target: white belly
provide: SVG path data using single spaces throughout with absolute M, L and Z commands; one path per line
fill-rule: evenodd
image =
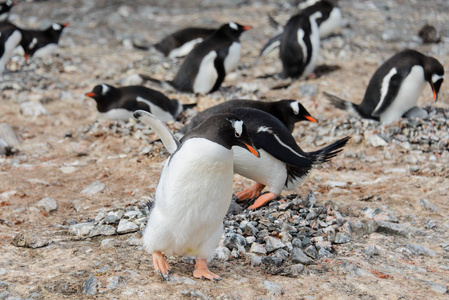
M 332 33 L 338 28 L 341 27 L 342 21 L 342 17 L 340 8 L 336 7 L 334 7 L 330 14 L 328 19 L 321 23 L 319 27 L 319 34 L 320 38 L 324 38 L 328 36 Z
M 403 81 L 396 98 L 387 109 L 384 113 L 380 115 L 380 121 L 383 123 L 390 123 L 396 120 L 401 118 L 408 110 L 415 106 L 425 86 L 426 82 L 424 76 L 424 69 L 420 66 L 413 66 L 408 76 Z
M 33 57 L 43 57 L 49 55 L 53 53 L 58 49 L 58 45 L 53 43 L 52 43 L 38 49 L 33 55 Z
M 193 40 L 192 40 L 182 45 L 181 47 L 173 49 L 169 54 L 168 57 L 171 58 L 183 57 L 190 53 L 195 46 L 203 41 L 203 38 L 198 38 Z
M 120 109 L 113 109 L 108 111 L 104 113 L 98 113 L 98 119 L 115 120 L 120 120 L 127 121 L 131 118 L 133 118 L 133 112 L 129 111 L 128 110 L 119 108 Z
M 5 43 L 4 48 L 4 52 L 1 58 L 0 59 L 0 74 L 4 72 L 7 63 L 12 56 L 14 50 L 19 44 L 22 38 L 20 31 L 16 30 L 8 37 L 8 38 Z
M 287 176 L 286 165 L 262 149 L 259 149 L 260 154 L 260 158 L 258 158 L 246 150 L 239 147 L 233 147 L 234 155 L 234 172 L 262 184 L 267 185 L 270 191 L 278 195 L 282 190 L 285 184 Z
M 311 36 L 310 36 L 312 48 L 312 55 L 310 59 L 309 63 L 306 67 L 300 79 L 304 79 L 314 71 L 317 61 L 320 44 L 319 30 L 316 22 L 314 16 L 315 14 L 310 17 L 311 29 Z
M 152 114 L 154 115 L 160 120 L 164 122 L 167 122 L 175 120 L 174 119 L 172 115 L 168 112 L 162 109 L 158 106 L 147 100 L 141 97 L 137 97 L 136 100 L 142 102 L 143 102 L 148 105 L 150 109 Z
M 214 61 L 217 56 L 217 54 L 214 50 L 204 57 L 201 63 L 196 77 L 194 81 L 193 88 L 194 93 L 207 93 L 212 89 L 216 82 L 218 77 L 218 74 L 216 70 L 214 65 Z
M 156 199 L 144 235 L 143 241 L 145 249 L 149 252 L 160 251 L 167 255 L 191 255 L 197 257 L 209 258 L 218 244 L 222 231 L 222 222 L 230 203 L 232 196 L 233 166 L 232 151 L 205 139 L 192 138 L 185 142 L 181 149 L 177 151 L 165 165 L 156 192 Z
M 240 59 L 241 51 L 241 43 L 239 42 L 234 42 L 230 47 L 228 53 L 228 54 L 225 59 L 224 63 L 226 74 L 227 74 L 232 71 L 236 68 Z

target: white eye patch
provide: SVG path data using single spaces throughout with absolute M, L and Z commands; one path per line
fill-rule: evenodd
M 103 84 L 101 84 L 102 90 L 102 95 L 105 95 L 110 89 L 107 85 Z
M 62 27 L 60 27 L 62 26 L 56 23 L 53 23 L 52 26 L 53 30 L 57 30 L 55 31 L 60 30 L 61 30 Z
M 29 49 L 33 49 L 36 45 L 38 41 L 36 38 L 33 38 L 31 43 L 29 45 Z
M 294 101 L 295 102 L 291 102 L 290 105 L 295 115 L 299 114 L 299 106 L 298 102 Z
M 238 28 L 237 24 L 233 23 L 235 22 L 230 22 L 229 25 L 232 29 L 237 30 L 238 30 Z
M 432 77 L 432 83 L 434 83 L 441 79 L 444 79 L 444 75 L 433 74 Z
M 243 131 L 243 121 L 239 120 L 240 121 L 231 121 L 237 137 L 240 137 Z

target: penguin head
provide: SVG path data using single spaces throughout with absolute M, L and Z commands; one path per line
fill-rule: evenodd
M 438 95 L 439 91 L 444 79 L 444 68 L 439 61 L 434 58 L 430 57 L 426 57 L 424 63 L 424 70 L 426 81 L 428 81 L 431 86 L 434 96 L 434 100 L 437 101 L 438 99 Z
M 86 93 L 85 96 L 92 98 L 98 103 L 108 101 L 110 100 L 110 97 L 115 89 L 114 87 L 104 83 L 99 85 L 98 85 L 93 88 L 92 92 Z
M 310 115 L 310 114 L 302 104 L 295 100 L 285 100 L 283 101 L 287 101 L 289 108 L 290 109 L 286 111 L 292 116 L 293 116 L 293 119 L 297 121 L 308 121 L 312 122 L 317 123 L 317 120 Z
M 9 0 L 0 4 L 0 15 L 8 13 L 15 4 L 15 2 Z
M 295 100 L 288 99 L 284 99 L 277 102 L 273 102 L 272 113 L 274 115 L 291 131 L 293 131 L 296 122 L 303 121 L 308 121 L 312 122 L 317 123 L 317 120 L 313 117 L 310 114 L 304 107 L 302 104 Z
M 51 26 L 46 29 L 46 35 L 50 38 L 52 42 L 57 43 L 58 43 L 60 36 L 62 32 L 65 27 L 69 26 L 69 23 L 67 22 L 63 24 L 56 23 L 52 23 Z
M 236 38 L 238 39 L 243 32 L 248 30 L 252 28 L 253 27 L 248 25 L 244 26 L 234 22 L 229 22 L 229 23 L 222 25 L 218 30 L 218 32 L 221 32 L 231 37 Z

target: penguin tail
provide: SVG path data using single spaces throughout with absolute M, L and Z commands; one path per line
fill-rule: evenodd
M 194 103 L 190 104 L 183 104 L 183 111 L 188 110 L 186 109 L 191 109 L 197 106 L 197 103 Z
M 170 81 L 160 80 L 144 74 L 139 74 L 140 77 L 145 81 L 149 81 L 157 84 L 161 86 L 162 88 L 170 90 L 176 89 L 172 81 Z
M 323 93 L 334 106 L 339 109 L 353 113 L 358 114 L 357 107 L 357 105 L 349 101 L 347 101 L 327 92 L 323 92 Z
M 178 148 L 180 144 L 178 140 L 170 131 L 164 123 L 152 114 L 146 111 L 142 110 L 137 110 L 133 113 L 134 118 L 150 126 L 155 133 L 159 136 L 163 143 L 166 148 L 170 154 L 174 153 Z
M 264 45 L 259 54 L 259 56 L 264 56 L 268 54 L 274 50 L 280 47 L 282 33 L 275 36 L 268 40 L 268 42 Z
M 313 152 L 309 152 L 308 154 L 314 164 L 320 164 L 328 161 L 332 158 L 334 157 L 344 149 L 341 148 L 343 148 L 351 137 L 349 136 L 348 136 L 344 138 L 336 141 L 329 145 L 319 150 Z
M 269 23 L 270 26 L 278 31 L 283 31 L 283 26 L 278 22 L 269 14 L 267 14 Z

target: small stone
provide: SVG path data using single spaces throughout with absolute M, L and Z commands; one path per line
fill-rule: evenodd
M 86 195 L 91 196 L 104 191 L 107 189 L 106 185 L 99 181 L 96 181 L 81 191 L 81 194 L 85 194 Z
M 268 252 L 272 252 L 278 249 L 285 247 L 285 244 L 281 242 L 281 240 L 275 237 L 270 236 L 266 236 L 264 239 L 264 240 L 266 244 L 266 248 Z
M 257 239 L 253 236 L 248 236 L 246 237 L 247 245 L 249 245 L 253 244 L 256 240 Z
M 310 257 L 314 259 L 318 259 L 319 257 L 318 252 L 314 246 L 311 245 L 306 248 L 305 248 L 303 252 Z
M 322 258 L 333 258 L 334 256 L 335 255 L 330 252 L 330 251 L 325 248 L 320 248 L 318 252 L 319 257 Z
M 34 233 L 18 233 L 14 238 L 12 244 L 17 247 L 31 248 L 33 249 L 45 247 L 51 243 L 47 240 L 43 238 L 38 236 Z
M 254 267 L 254 266 L 258 266 L 262 264 L 262 258 L 255 254 L 251 253 L 246 253 L 246 259 L 247 263 L 249 260 L 250 265 Z
M 344 187 L 348 185 L 347 182 L 337 181 L 330 180 L 326 182 L 326 185 L 332 187 Z
M 220 246 L 215 249 L 214 258 L 215 259 L 221 260 L 228 261 L 231 255 L 231 251 L 226 247 Z
M 420 205 L 424 208 L 433 212 L 439 212 L 439 210 L 437 206 L 436 206 L 431 202 L 427 199 L 423 198 L 418 201 L 419 205 Z
M 0 276 L 3 276 L 7 274 L 7 269 L 3 268 L 0 268 Z
M 108 215 L 104 217 L 103 222 L 107 224 L 115 224 L 118 220 L 118 219 L 117 215 L 111 214 L 112 215 Z
M 97 294 L 97 286 L 98 282 L 96 276 L 93 276 L 84 281 L 84 286 L 83 293 L 87 295 L 93 296 Z
M 29 116 L 36 117 L 42 115 L 49 115 L 49 113 L 43 105 L 39 102 L 29 101 L 31 102 L 25 102 L 20 105 L 20 113 L 24 115 Z
M 280 296 L 284 294 L 284 290 L 282 286 L 274 282 L 268 281 L 264 281 L 263 284 L 263 286 L 267 291 L 270 295 L 276 296 Z
M 133 74 L 120 80 L 120 84 L 123 86 L 138 85 L 142 85 L 144 81 L 142 77 L 141 77 L 137 74 Z
M 253 253 L 261 254 L 265 255 L 267 252 L 267 250 L 264 245 L 254 242 L 254 244 L 253 242 L 249 251 Z
M 436 252 L 435 252 L 420 245 L 416 244 L 407 244 L 406 247 L 414 253 L 414 254 L 419 255 L 429 256 L 434 257 L 437 255 Z
M 375 134 L 371 136 L 368 141 L 372 146 L 377 148 L 378 147 L 383 147 L 388 146 L 388 144 L 383 138 L 376 134 Z
M 46 212 L 50 212 L 56 210 L 58 206 L 57 201 L 51 198 L 47 197 L 42 199 L 37 203 L 38 208 L 39 207 L 42 207 Z
M 430 287 L 432 290 L 433 291 L 442 294 L 446 294 L 448 291 L 447 287 L 441 284 L 429 281 L 425 281 Z
M 382 221 L 376 221 L 375 223 L 376 227 L 374 229 L 375 232 L 378 232 L 388 234 L 405 236 L 416 235 L 425 235 L 425 233 L 415 228 L 411 227 L 409 227 L 394 223 L 390 222 Z
M 431 220 L 428 220 L 425 224 L 426 228 L 431 229 L 436 228 L 437 225 L 436 225 L 435 221 Z
M 112 248 L 116 247 L 119 243 L 120 242 L 115 239 L 103 239 L 101 242 L 100 246 L 103 248 Z
M 234 233 L 230 233 L 232 234 L 227 235 L 224 240 L 223 243 L 224 246 L 231 250 L 233 249 L 237 249 L 240 247 L 245 247 L 247 243 L 245 237 L 242 236 L 242 235 Z
M 274 256 L 266 256 L 262 257 L 262 263 L 264 263 L 266 265 L 271 265 L 276 266 L 278 267 L 282 265 L 282 259 L 279 258 Z
M 139 226 L 134 223 L 124 219 L 121 219 L 117 228 L 117 233 L 122 234 L 124 234 L 138 231 L 139 230 Z
M 87 223 L 81 223 L 69 226 L 69 233 L 74 235 L 80 237 L 88 236 L 91 230 L 95 227 L 94 223 L 91 222 Z
M 124 281 L 123 277 L 119 275 L 115 276 L 108 278 L 108 285 L 106 287 L 108 290 L 117 288 L 120 283 Z
M 98 235 L 109 236 L 114 235 L 116 232 L 116 228 L 110 225 L 97 225 L 90 231 L 89 236 L 89 237 L 100 236 Z
M 305 254 L 304 253 L 300 248 L 294 247 L 291 254 L 291 262 L 294 263 L 299 263 L 305 265 L 306 265 L 317 264 Z
M 370 258 L 374 256 L 379 256 L 380 254 L 380 249 L 375 245 L 369 245 L 363 249 L 362 252 Z
M 348 236 L 344 233 L 339 232 L 338 234 L 337 232 L 334 242 L 336 244 L 342 244 L 347 243 L 351 241 L 350 237 Z

